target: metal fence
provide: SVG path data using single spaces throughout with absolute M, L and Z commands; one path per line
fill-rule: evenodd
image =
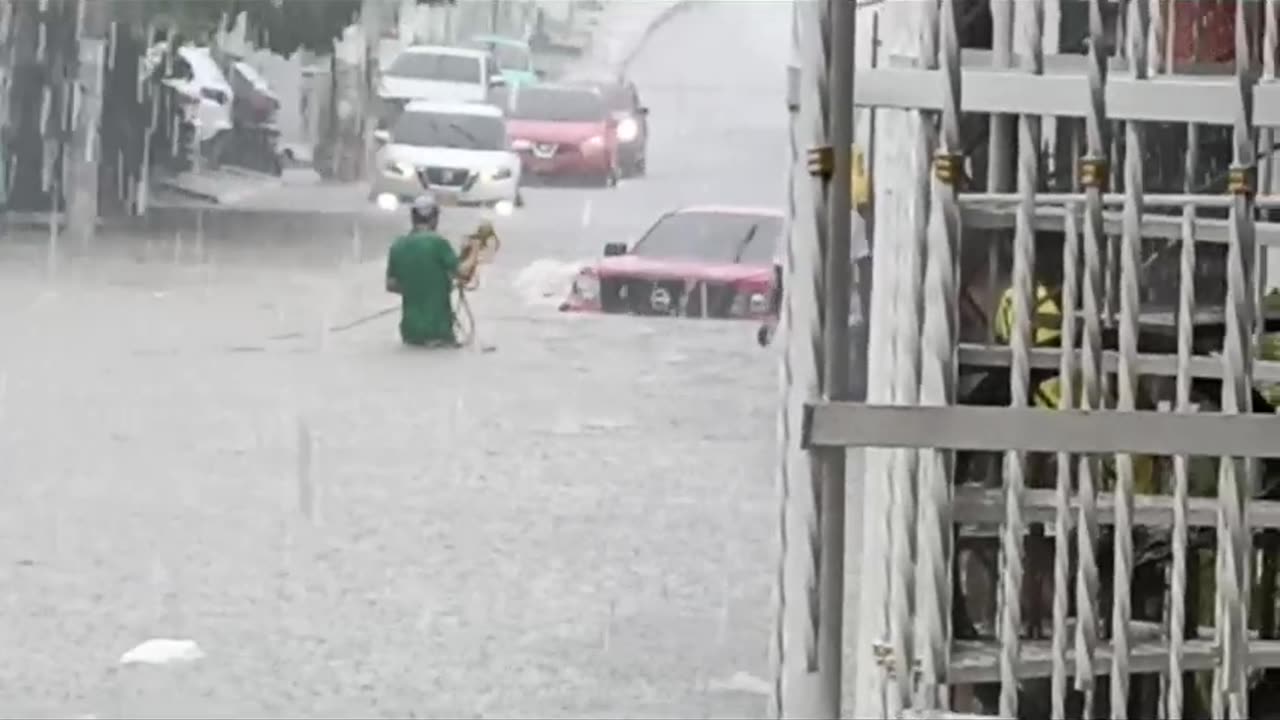
M 1270 185 L 1273 128 L 1280 126 L 1280 84 L 1276 84 L 1277 0 L 1233 4 L 1233 66 L 1222 76 L 1169 65 L 1168 4 L 1135 0 L 1122 4 L 1123 42 L 1107 42 L 1106 2 L 1087 0 L 1089 37 L 1084 57 L 1047 57 L 1043 47 L 1044 0 L 1001 4 L 1014 15 L 1011 67 L 960 52 L 956 0 L 930 1 L 923 13 L 923 50 L 915 62 L 859 71 L 853 81 L 856 106 L 921 111 L 921 157 L 933 159 L 915 192 L 922 220 L 916 237 L 876 235 L 875 253 L 892 255 L 873 280 L 900 288 L 888 304 L 872 305 L 873 331 L 891 339 L 895 379 L 868 404 L 844 402 L 787 364 L 785 409 L 805 401 L 797 438 L 783 433 L 787 453 L 806 448 L 816 465 L 833 448 L 868 447 L 866 485 L 888 485 L 889 506 L 867 505 L 865 522 L 883 523 L 889 537 L 867 553 L 858 594 L 873 633 L 858 636 L 858 716 L 931 716 L 949 710 L 1013 717 L 1244 717 L 1273 711 L 1280 663 L 1277 597 L 1279 504 L 1272 499 L 1271 460 L 1280 457 L 1280 418 L 1258 398 L 1255 381 L 1280 377 L 1280 364 L 1257 360 L 1260 335 L 1277 324 L 1262 294 L 1261 248 L 1280 243 L 1280 226 L 1261 219 L 1278 202 L 1258 191 Z M 1016 115 L 1016 193 L 981 193 L 963 185 L 970 171 L 959 129 L 968 115 Z M 1214 160 L 1227 164 L 1224 193 L 1145 194 L 1152 144 L 1148 126 L 1176 124 L 1192 135 L 1176 149 L 1188 179 Z M 1008 255 L 1012 329 L 1005 344 L 988 339 L 992 308 L 973 298 L 984 281 L 963 261 L 988 244 L 1003 244 Z M 1041 135 L 1045 117 L 1076 127 L 1068 193 L 1047 193 Z M 823 265 L 839 261 L 809 234 L 792 232 L 792 280 L 810 280 L 810 312 L 823 316 Z M 1231 128 L 1230 158 L 1202 157 L 1195 133 L 1202 127 Z M 788 332 L 787 358 L 821 356 L 831 334 Z M 790 562 L 821 568 L 833 546 L 816 531 Z M 1052 284 L 1059 324 L 1045 341 L 1041 288 Z M 831 42 L 829 17 L 803 19 L 809 42 Z M 811 601 L 809 636 L 839 631 Z M 831 509 L 812 491 L 806 499 L 814 528 Z M 814 81 L 804 102 L 824 102 L 826 90 Z M 1039 393 L 1047 381 L 1057 389 L 1051 408 Z M 1047 260 L 1059 270 L 1051 281 L 1041 272 Z M 823 657 L 813 657 L 809 671 L 821 675 Z M 1216 255 L 1220 271 L 1199 268 Z

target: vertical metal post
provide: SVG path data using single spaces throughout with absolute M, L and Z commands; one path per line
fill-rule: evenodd
M 1243 3 L 1237 3 L 1235 17 L 1235 82 L 1237 94 L 1229 191 L 1233 197 L 1229 213 L 1230 230 L 1227 264 L 1226 330 L 1223 347 L 1222 413 L 1247 413 L 1251 412 L 1253 355 L 1252 348 L 1255 298 L 1252 287 L 1256 257 L 1255 199 L 1256 187 L 1256 151 L 1253 139 L 1253 46 L 1249 24 L 1250 14 Z M 1222 648 L 1221 686 L 1217 688 L 1224 717 L 1248 718 L 1248 602 L 1252 579 L 1247 509 L 1253 485 L 1254 461 L 1227 457 L 1219 464 L 1218 597 L 1217 635 Z
M 1013 181 L 1011 150 L 1014 144 L 1014 116 L 1001 114 L 991 115 L 987 152 L 987 187 L 990 192 L 1008 192 L 1012 190 Z M 1014 11 L 1015 5 L 1013 0 L 991 0 L 990 7 L 992 22 L 992 46 L 993 64 L 998 67 L 1013 67 L 1012 41 Z
M 851 201 L 853 122 L 854 52 L 857 7 L 849 0 L 828 0 L 828 132 L 833 154 L 833 175 L 827 186 L 827 230 L 824 277 L 823 388 L 827 400 L 847 400 L 850 382 L 849 320 L 852 288 Z M 821 717 L 840 718 L 843 638 L 846 448 L 824 450 L 818 459 L 822 481 L 820 496 L 821 562 L 819 573 L 819 671 L 822 696 Z

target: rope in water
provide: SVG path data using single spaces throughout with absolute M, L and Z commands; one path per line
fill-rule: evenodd
M 479 288 L 478 265 L 490 263 L 501 247 L 501 240 L 494 231 L 492 225 L 486 222 L 481 224 L 473 233 L 467 236 L 460 254 L 464 265 L 470 257 L 475 257 L 474 263 L 464 275 L 465 281 L 456 285 L 454 307 L 454 327 L 456 340 L 461 347 L 474 344 L 476 336 L 476 321 L 466 293 Z M 346 322 L 325 328 L 324 333 L 335 334 L 354 329 L 399 311 L 402 305 L 397 303 Z M 271 340 L 297 339 L 306 335 L 301 330 L 270 336 Z

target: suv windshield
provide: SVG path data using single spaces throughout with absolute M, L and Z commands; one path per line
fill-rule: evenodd
M 520 119 L 567 122 L 603 122 L 608 112 L 602 97 L 598 93 L 588 90 L 558 89 L 531 87 L 521 87 L 499 94 L 499 102 L 506 108 L 508 117 Z
M 387 75 L 424 80 L 467 83 L 480 83 L 482 79 L 482 66 L 479 58 L 475 57 L 446 54 L 411 52 L 404 52 L 397 57 L 386 71 Z
M 505 126 L 502 118 L 473 115 L 434 113 L 415 111 L 405 111 L 395 122 L 390 131 L 393 143 L 422 147 L 440 147 L 483 150 L 501 150 L 506 148 Z
M 781 240 L 783 229 L 783 222 L 782 218 L 770 216 L 759 217 L 754 231 L 741 252 L 738 262 L 753 265 L 767 265 L 773 263 Z
M 781 230 L 781 219 L 773 217 L 750 214 L 730 214 L 710 212 L 684 212 L 668 215 L 658 221 L 634 247 L 632 254 L 643 257 L 689 260 L 723 263 L 744 262 L 754 264 L 768 264 L 772 262 L 776 242 Z

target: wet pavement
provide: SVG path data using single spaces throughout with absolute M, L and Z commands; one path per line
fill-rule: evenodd
M 0 630 L 0 716 L 515 717 L 745 717 L 764 712 L 777 512 L 772 473 L 776 376 L 772 355 L 756 348 L 751 324 L 560 315 L 554 307 L 577 259 L 598 255 L 606 241 L 632 239 L 665 209 L 700 203 L 780 206 L 784 179 L 787 2 L 706 2 L 680 12 L 654 34 L 629 68 L 651 113 L 650 174 L 612 189 L 530 188 L 525 210 L 498 223 L 504 246 L 473 297 L 480 343 L 495 351 L 413 352 L 399 347 L 392 315 L 338 333 L 323 330 L 393 304 L 381 291 L 381 254 L 400 219 L 379 219 L 354 238 L 334 220 L 322 238 L 278 224 L 238 236 L 101 238 L 93 255 L 49 265 L 39 243 L 4 246 L 0 301 L 0 576 L 6 604 Z M 177 667 L 120 667 L 119 655 L 151 637 L 191 638 L 206 657 Z M 447 223 L 462 228 L 474 219 L 459 211 Z

